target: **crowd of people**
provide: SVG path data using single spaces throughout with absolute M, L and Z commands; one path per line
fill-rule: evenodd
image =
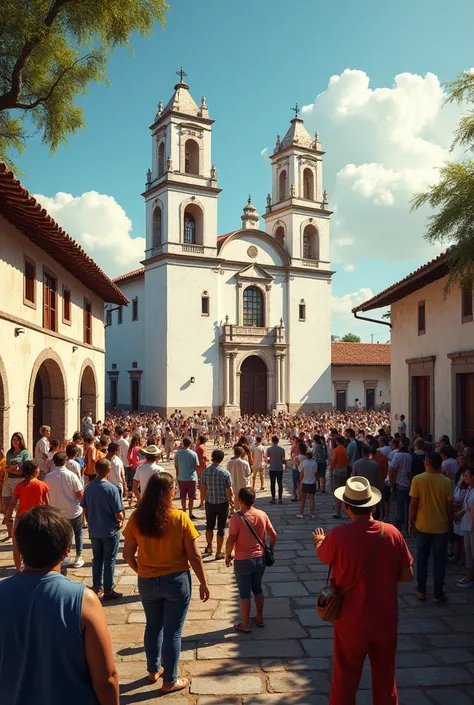
M 417 556 L 415 597 L 427 600 L 428 561 L 433 558 L 434 603 L 444 602 L 446 561 L 465 562 L 466 574 L 456 584 L 463 589 L 474 588 L 474 441 L 425 438 L 420 428 L 408 433 L 403 413 L 393 435 L 387 410 L 367 411 L 245 417 L 233 420 L 198 411 L 187 418 L 178 410 L 165 419 L 154 413 L 113 412 L 97 422 L 86 412 L 79 430 L 67 441 L 51 438 L 51 428 L 42 425 L 33 452 L 27 449 L 22 433 L 14 432 L 9 449 L 0 454 L 3 522 L 7 528 L 5 543 L 11 543 L 16 574 L 0 584 L 0 619 L 11 619 L 11 601 L 20 593 L 33 625 L 28 632 L 35 641 L 44 627 L 44 603 L 65 611 L 81 624 L 80 633 L 69 633 L 65 643 L 81 644 L 82 661 L 64 670 L 75 669 L 73 686 L 82 703 L 118 703 L 118 686 L 110 644 L 98 596 L 106 603 L 123 597 L 115 588 L 115 565 L 125 520 L 123 558 L 138 577 L 138 589 L 146 617 L 144 644 L 150 683 L 163 677 L 163 694 L 187 688 L 187 679 L 178 675 L 181 635 L 191 596 L 190 568 L 196 573 L 203 602 L 211 596 L 202 556 L 222 561 L 233 567 L 240 598 L 241 620 L 234 625 L 236 632 L 249 633 L 253 626 L 264 627 L 264 600 L 262 583 L 266 567 L 272 563 L 277 534 L 267 513 L 254 505 L 269 476 L 271 504 L 284 504 L 284 471 L 291 472 L 291 502 L 295 503 L 295 521 L 317 516 L 316 494 L 334 493 L 334 519 L 341 522 L 326 535 L 321 527 L 313 533 L 317 556 L 332 569 L 332 582 L 344 596 L 342 611 L 335 624 L 334 665 L 330 705 L 342 705 L 351 691 L 355 697 L 365 656 L 371 657 L 374 700 L 379 705 L 396 703 L 395 656 L 397 637 L 397 582 L 413 579 L 412 559 L 404 538 L 415 536 Z M 83 530 L 87 527 L 93 554 L 90 592 L 64 577 L 67 571 L 83 567 Z M 5 700 L 18 705 L 33 701 L 39 683 L 28 681 L 15 686 L 19 697 Z M 195 508 L 205 510 L 206 547 L 200 554 Z M 52 652 L 62 661 L 61 628 L 53 626 L 48 636 Z M 2 679 L 10 660 L 0 658 L 0 702 L 15 675 Z M 58 678 L 47 702 L 55 702 L 54 689 L 65 686 Z M 0 636 L 0 656 L 8 647 Z M 226 449 L 232 449 L 232 456 L 224 465 Z M 252 596 L 257 614 L 250 619 Z M 41 595 L 37 610 L 29 603 Z M 179 496 L 181 511 L 172 504 Z M 341 521 L 343 509 L 351 521 Z M 68 556 L 74 544 L 74 559 Z M 369 580 L 373 570 L 378 580 Z

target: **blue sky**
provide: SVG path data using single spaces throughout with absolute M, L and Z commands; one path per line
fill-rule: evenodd
M 249 192 L 261 213 L 271 180 L 269 160 L 260 151 L 273 148 L 276 134 L 286 132 L 295 102 L 310 107 L 303 116 L 310 131 L 318 129 L 326 153 L 323 174 L 331 205 L 336 207 L 332 228 L 334 256 L 335 333 L 358 329 L 365 340 L 386 338 L 386 328 L 353 324 L 347 313 L 351 304 L 365 298 L 369 288 L 375 294 L 438 252 L 422 242 L 424 215 L 408 216 L 410 193 L 435 177 L 434 167 L 447 156 L 451 132 L 459 113 L 454 110 L 441 112 L 442 90 L 437 83 L 453 79 L 459 71 L 474 66 L 472 51 L 473 3 L 467 0 L 455 0 L 448 5 L 440 0 L 401 0 L 397 3 L 302 0 L 243 0 L 231 3 L 226 0 L 172 0 L 165 29 L 156 26 L 152 39 L 135 39 L 133 58 L 127 49 L 116 52 L 109 63 L 110 86 L 92 86 L 83 104 L 88 126 L 52 157 L 35 137 L 26 154 L 17 160 L 26 176 L 23 180 L 30 192 L 48 197 L 44 204 L 107 270 L 114 257 L 114 233 L 105 231 L 115 220 L 105 219 L 102 231 L 96 232 L 103 216 L 84 206 L 78 226 L 55 196 L 60 191 L 79 199 L 91 190 L 108 197 L 107 204 L 119 204 L 131 221 L 131 236 L 144 236 L 144 208 L 141 194 L 151 156 L 149 129 L 159 100 L 168 101 L 177 78 L 175 72 L 183 64 L 195 100 L 205 95 L 213 120 L 213 157 L 223 191 L 219 199 L 219 233 L 237 228 L 242 208 Z M 114 275 L 131 268 L 123 259 L 108 270 Z M 393 92 L 395 76 L 405 75 Z M 327 88 L 332 75 L 343 78 Z M 98 246 L 102 237 L 109 253 Z

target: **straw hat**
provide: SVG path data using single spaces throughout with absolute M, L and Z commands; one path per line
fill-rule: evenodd
M 347 479 L 345 486 L 335 489 L 334 494 L 337 499 L 350 506 L 359 507 L 370 507 L 374 506 L 380 502 L 382 497 L 381 492 L 376 488 L 371 486 L 367 478 L 360 476 L 355 476 Z
M 160 456 L 161 454 L 161 450 L 155 445 L 150 445 L 143 449 L 142 451 L 145 455 L 154 456 Z

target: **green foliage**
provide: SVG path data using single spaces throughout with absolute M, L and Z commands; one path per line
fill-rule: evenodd
M 448 249 L 450 272 L 446 289 L 446 294 L 454 283 L 467 286 L 474 282 L 474 160 L 467 159 L 459 162 L 447 162 L 440 170 L 438 183 L 429 186 L 425 192 L 415 195 L 412 202 L 412 211 L 428 204 L 434 211 L 429 217 L 425 238 L 432 243 L 444 243 L 450 245 Z M 461 118 L 455 133 L 452 147 L 463 147 L 468 151 L 474 151 L 474 73 L 462 72 L 454 82 L 447 84 L 448 92 L 447 102 L 466 103 L 473 107 Z
M 132 33 L 149 36 L 156 21 L 163 24 L 168 6 L 165 0 L 33 0 L 0 0 L 0 159 L 7 161 L 10 151 L 23 152 L 29 135 L 40 132 L 43 141 L 53 152 L 73 134 L 85 125 L 83 111 L 75 103 L 76 97 L 86 94 L 90 82 L 107 81 L 106 68 L 109 55 L 118 46 L 129 45 Z
M 361 337 L 356 334 L 349 332 L 344 335 L 341 339 L 342 342 L 351 342 L 360 343 L 361 341 Z

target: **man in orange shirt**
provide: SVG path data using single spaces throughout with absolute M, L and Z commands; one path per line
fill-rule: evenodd
M 340 487 L 344 487 L 347 479 L 348 455 L 345 446 L 345 441 L 343 437 L 337 436 L 335 440 L 336 446 L 333 450 L 330 470 L 332 481 L 333 492 Z M 336 511 L 332 518 L 340 519 L 341 515 L 341 511 L 342 505 L 341 501 L 336 498 Z

